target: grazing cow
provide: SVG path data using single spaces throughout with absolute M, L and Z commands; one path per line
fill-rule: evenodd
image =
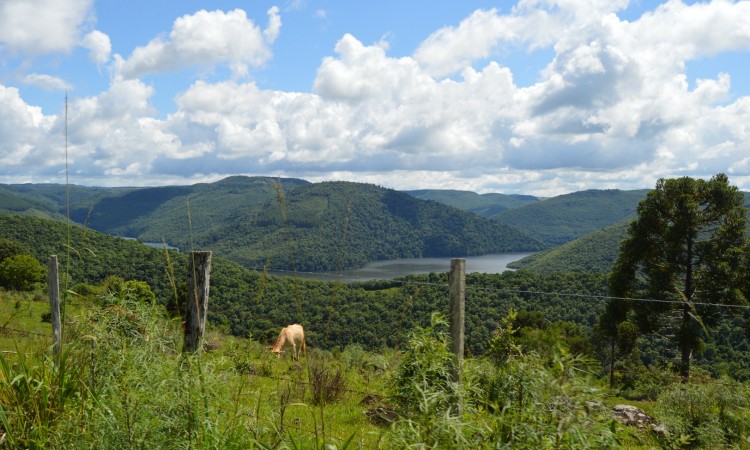
M 297 360 L 300 353 L 306 356 L 306 347 L 303 327 L 298 324 L 293 324 L 282 329 L 276 341 L 271 350 L 279 356 L 289 348 L 292 348 L 292 359 Z

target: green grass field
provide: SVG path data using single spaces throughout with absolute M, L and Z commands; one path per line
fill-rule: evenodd
M 669 411 L 659 401 L 637 402 L 611 396 L 591 369 L 591 362 L 561 352 L 546 360 L 535 353 L 525 354 L 501 333 L 493 337 L 488 355 L 465 360 L 460 387 L 451 381 L 452 361 L 444 324 L 436 315 L 430 327 L 415 330 L 401 351 L 366 352 L 356 344 L 334 352 L 311 348 L 299 362 L 277 357 L 257 341 L 230 336 L 209 328 L 203 350 L 192 356 L 181 355 L 182 332 L 180 319 L 169 318 L 162 307 L 120 293 L 71 298 L 66 302 L 63 352 L 59 358 L 52 354 L 51 325 L 40 318 L 50 310 L 44 294 L 2 292 L 0 296 L 0 408 L 0 448 L 238 448 L 344 449 L 355 448 L 748 448 L 748 395 L 744 384 L 729 390 L 717 384 L 696 384 L 687 391 L 665 385 L 670 396 Z M 636 404 L 674 430 L 666 437 L 620 424 L 612 417 L 611 408 L 616 403 Z

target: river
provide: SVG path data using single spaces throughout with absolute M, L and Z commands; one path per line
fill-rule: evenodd
M 408 258 L 370 262 L 361 268 L 342 271 L 337 273 L 298 273 L 293 275 L 298 277 L 318 280 L 351 282 L 381 279 L 391 279 L 399 276 L 425 274 L 432 272 L 448 272 L 450 268 L 451 257 L 441 258 Z M 507 268 L 507 264 L 521 259 L 534 253 L 505 253 L 489 255 L 461 257 L 466 260 L 466 273 L 478 272 L 483 273 L 500 273 L 511 269 Z M 290 272 L 269 272 L 275 275 L 289 276 Z

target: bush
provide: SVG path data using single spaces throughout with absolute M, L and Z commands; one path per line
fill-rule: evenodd
M 31 290 L 35 284 L 44 282 L 47 275 L 47 269 L 31 255 L 16 255 L 5 259 L 0 264 L 0 286 L 12 290 L 24 291 Z
M 128 280 L 122 284 L 122 292 L 132 296 L 140 302 L 150 303 L 154 303 L 156 299 L 155 295 L 148 284 L 142 281 Z
M 310 363 L 308 367 L 312 397 L 312 405 L 322 405 L 334 403 L 339 400 L 346 390 L 346 379 L 341 367 L 331 361 L 317 359 L 310 359 Z
M 418 328 L 412 335 L 408 343 L 404 357 L 397 369 L 391 384 L 392 397 L 404 411 L 428 413 L 444 413 L 450 406 L 455 396 L 457 387 L 453 380 L 454 356 L 450 350 L 449 339 L 447 328 L 448 324 L 440 314 L 433 313 L 430 326 L 426 328 Z M 425 403 L 429 397 L 430 401 L 429 409 Z

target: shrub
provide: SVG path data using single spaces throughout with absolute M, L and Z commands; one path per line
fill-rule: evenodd
M 155 295 L 148 284 L 142 281 L 128 280 L 122 284 L 122 292 L 132 296 L 140 302 L 150 303 L 154 303 L 156 299 Z
M 346 389 L 346 379 L 341 367 L 331 361 L 327 361 L 315 358 L 317 359 L 311 359 L 308 368 L 312 397 L 311 403 L 314 405 L 322 405 L 334 403 L 339 400 Z
M 431 317 L 431 325 L 426 328 L 419 328 L 413 332 L 406 349 L 403 359 L 397 368 L 391 384 L 391 393 L 394 400 L 404 411 L 428 413 L 444 413 L 453 402 L 457 387 L 453 380 L 454 357 L 449 348 L 449 337 L 447 331 L 448 324 L 440 314 L 434 313 Z M 425 402 L 429 398 L 429 407 Z
M 12 256 L 3 260 L 0 264 L 0 285 L 7 289 L 22 291 L 31 290 L 36 283 L 41 283 L 45 281 L 47 273 L 47 269 L 32 256 L 26 254 Z

